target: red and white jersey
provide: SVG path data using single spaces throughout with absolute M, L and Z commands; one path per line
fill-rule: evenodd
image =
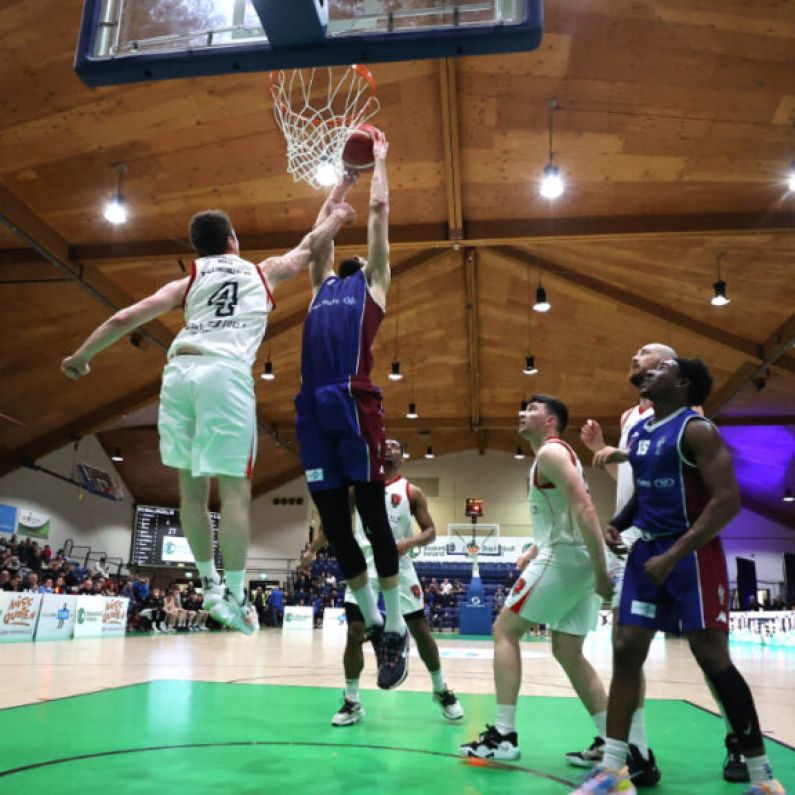
M 396 541 L 413 537 L 413 519 L 410 502 L 410 483 L 406 478 L 399 476 L 385 484 L 385 495 L 387 514 L 391 531 Z M 371 542 L 365 531 L 359 513 L 355 512 L 355 518 L 354 537 L 362 550 L 369 565 L 372 558 Z M 406 554 L 399 559 L 401 568 L 413 565 Z
M 616 513 L 620 512 L 633 496 L 634 492 L 634 484 L 632 467 L 628 461 L 617 465 L 616 509 Z M 653 406 L 649 404 L 645 406 L 637 405 L 631 409 L 625 418 L 621 430 L 620 440 L 618 445 L 619 449 L 627 449 L 630 430 L 643 419 L 648 419 L 653 413 Z
M 532 522 L 533 537 L 539 548 L 539 553 L 550 552 L 556 545 L 585 546 L 582 532 L 567 500 L 559 488 L 550 482 L 540 483 L 537 473 L 537 464 L 538 454 L 531 468 L 529 476 L 529 499 Z M 546 440 L 538 452 L 548 444 L 559 444 L 565 448 L 583 481 L 587 489 L 587 484 L 581 462 L 571 447 L 559 438 L 553 437 Z
M 251 367 L 266 330 L 268 315 L 275 306 L 270 290 L 258 266 L 234 254 L 228 254 L 201 258 L 192 263 L 192 272 L 183 302 L 185 317 L 185 326 L 174 339 L 168 354 L 169 359 L 185 348 L 195 349 L 203 354 L 220 356 Z

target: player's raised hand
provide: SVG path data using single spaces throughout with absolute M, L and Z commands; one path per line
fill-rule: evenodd
M 609 446 L 604 446 L 594 455 L 593 466 L 603 468 L 609 464 L 616 464 L 623 463 L 629 460 L 629 456 L 628 451 L 622 450 L 618 448 Z
M 353 207 L 349 204 L 345 202 L 341 202 L 335 205 L 331 213 L 341 218 L 343 225 L 350 225 L 356 220 L 356 213 Z
M 603 432 L 599 423 L 592 419 L 588 419 L 582 427 L 580 431 L 580 436 L 582 441 L 591 452 L 596 453 L 605 446 Z
M 61 369 L 64 375 L 74 380 L 76 380 L 90 373 L 90 368 L 88 362 L 81 357 L 73 355 L 63 359 L 61 363 Z
M 385 160 L 388 152 L 389 144 L 387 139 L 383 132 L 379 130 L 374 130 L 373 135 L 374 140 L 373 147 L 373 153 L 376 160 Z

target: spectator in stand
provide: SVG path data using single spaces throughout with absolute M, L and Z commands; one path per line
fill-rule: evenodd
M 61 594 L 66 594 L 66 589 L 65 578 L 62 576 L 58 576 L 55 581 L 54 588 L 54 593 Z
M 27 577 L 26 581 L 24 585 L 23 590 L 28 591 L 39 592 L 39 580 L 38 576 L 35 572 L 31 572 Z
M 136 599 L 139 603 L 144 603 L 147 599 L 149 595 L 149 581 L 147 577 L 142 576 L 138 576 L 133 583 L 133 589 Z
M 336 588 L 337 584 L 337 580 L 335 575 L 334 575 L 333 571 L 329 570 L 325 577 L 325 585 L 329 586 L 332 588 Z
M 439 589 L 440 593 L 444 596 L 452 595 L 453 591 L 453 586 L 451 582 L 450 584 L 449 578 L 445 577 Z
M 495 615 L 501 610 L 504 604 L 505 600 L 505 594 L 504 590 L 502 586 L 498 586 L 494 594 L 494 609 L 493 611 Z
M 456 597 L 465 593 L 465 589 L 460 579 L 455 579 L 453 586 L 453 595 Z
M 106 562 L 106 557 L 102 556 L 99 560 L 94 562 L 92 569 L 92 575 L 96 576 L 97 575 L 101 576 L 104 579 L 109 579 L 110 576 Z
M 257 613 L 259 624 L 262 627 L 265 623 L 265 595 L 261 586 L 258 586 L 255 591 L 252 602 Z
M 752 595 L 749 598 L 748 611 L 759 611 L 763 609 L 758 603 L 756 596 Z
M 284 595 L 278 583 L 272 591 L 268 600 L 268 605 L 271 617 L 272 626 L 276 627 L 280 626 L 284 610 Z
M 53 580 L 49 577 L 45 579 L 44 584 L 38 587 L 38 593 L 54 593 Z
M 160 632 L 169 632 L 174 630 L 169 628 L 166 622 L 166 616 L 163 609 L 164 601 L 159 588 L 152 588 L 143 604 L 142 614 L 150 620 L 153 631 Z
M 10 589 L 11 577 L 10 572 L 6 569 L 2 569 L 0 572 L 0 590 L 5 591 Z
M 20 592 L 23 590 L 22 585 L 22 580 L 19 574 L 12 574 L 11 579 L 9 585 L 5 590 L 16 592 Z
M 431 628 L 437 631 L 443 631 L 443 618 L 441 605 L 437 603 L 431 608 L 430 617 L 430 622 Z
M 65 579 L 67 588 L 71 588 L 81 585 L 82 579 L 78 573 L 78 563 L 70 563 Z
M 44 564 L 49 565 L 52 557 L 52 550 L 49 545 L 45 545 L 41 553 L 41 558 Z
M 138 601 L 136 597 L 135 592 L 132 580 L 127 580 L 119 592 L 120 597 L 129 598 L 131 606 L 135 605 Z

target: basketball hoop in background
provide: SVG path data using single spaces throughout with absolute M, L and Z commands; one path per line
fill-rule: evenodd
M 376 82 L 369 70 L 359 64 L 348 67 L 325 67 L 271 72 L 271 91 L 274 101 L 274 115 L 287 143 L 287 169 L 296 181 L 304 181 L 316 189 L 334 185 L 343 174 L 342 153 L 351 131 L 371 118 L 380 110 L 380 104 L 376 94 Z
M 472 576 L 474 578 L 479 577 L 478 556 L 480 552 L 480 548 L 475 539 L 474 538 L 466 544 L 466 552 L 468 559 L 473 563 Z

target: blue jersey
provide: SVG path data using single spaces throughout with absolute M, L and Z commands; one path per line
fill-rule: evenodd
M 652 417 L 636 424 L 629 432 L 629 460 L 632 467 L 638 506 L 633 524 L 643 531 L 654 536 L 671 536 L 685 533 L 701 513 L 710 498 L 695 464 L 687 460 L 682 450 L 682 438 L 687 424 L 694 419 L 705 421 L 701 415 L 689 408 L 682 408 L 659 422 Z
M 364 272 L 360 270 L 344 280 L 332 274 L 320 286 L 310 306 L 303 332 L 301 376 L 304 387 L 312 387 L 352 380 L 368 383 L 373 363 L 371 348 L 384 313 L 370 294 Z

